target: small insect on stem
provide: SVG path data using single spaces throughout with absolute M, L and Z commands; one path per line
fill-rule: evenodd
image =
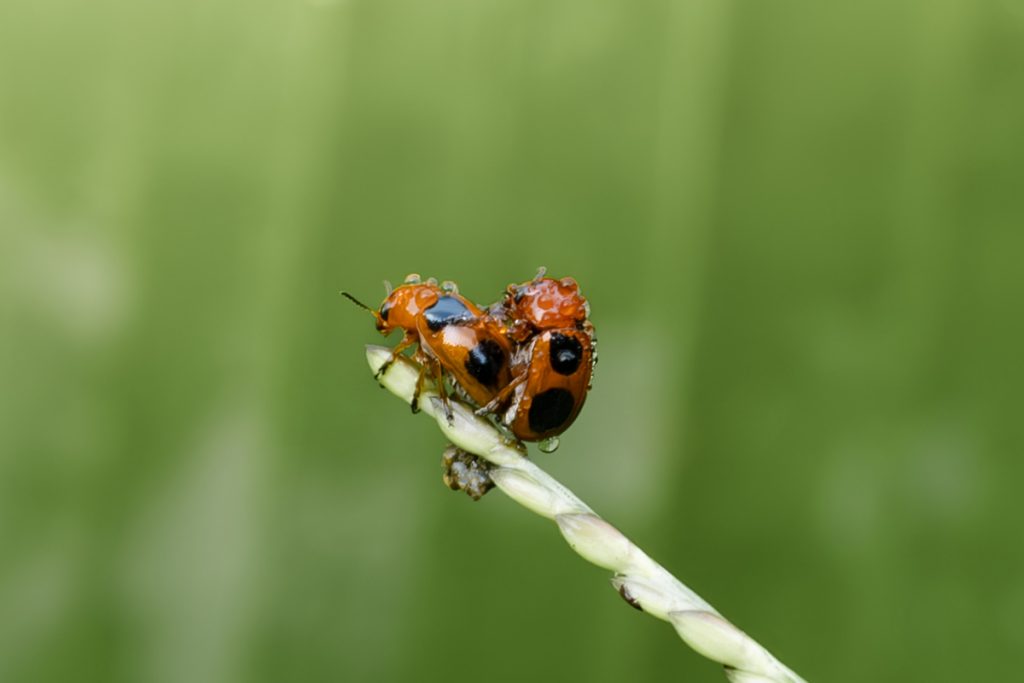
M 403 350 L 414 348 L 412 358 L 421 368 L 417 391 L 410 404 L 414 413 L 419 409 L 419 394 L 427 378 L 432 380 L 445 406 L 445 413 L 452 419 L 447 397 L 445 379 L 449 378 L 457 392 L 480 405 L 489 402 L 500 389 L 511 382 L 510 364 L 512 345 L 495 322 L 473 303 L 460 295 L 454 283 L 447 281 L 442 285 L 433 277 L 423 281 L 418 274 L 410 274 L 404 283 L 389 292 L 376 312 L 345 291 L 345 296 L 375 317 L 377 330 L 385 336 L 398 329 L 404 333 L 402 339 L 394 349 L 389 360 L 378 372 L 377 381 Z

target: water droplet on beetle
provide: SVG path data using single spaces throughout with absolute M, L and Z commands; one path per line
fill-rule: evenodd
M 541 452 L 548 453 L 554 452 L 559 447 L 559 440 L 557 436 L 553 436 L 539 442 L 538 447 Z

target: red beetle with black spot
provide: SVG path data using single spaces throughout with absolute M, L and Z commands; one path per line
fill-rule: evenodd
M 593 367 L 597 360 L 595 331 L 589 320 L 589 306 L 572 277 L 559 280 L 545 277 L 543 268 L 532 281 L 509 285 L 502 301 L 489 308 L 489 314 L 516 345 L 511 364 L 513 379 L 498 395 L 478 412 L 497 412 L 516 437 L 525 441 L 540 441 L 559 435 L 573 423 L 582 408 L 591 385 Z
M 404 284 L 390 292 L 378 311 L 372 310 L 347 293 L 342 294 L 374 315 L 377 329 L 386 336 L 396 329 L 404 330 L 403 338 L 393 349 L 391 358 L 377 371 L 379 378 L 405 349 L 417 344 L 413 358 L 421 367 L 411 406 L 414 412 L 418 410 L 418 401 L 426 374 L 430 372 L 451 420 L 443 379 L 446 372 L 453 380 L 453 388 L 478 405 L 485 405 L 512 380 L 510 365 L 512 345 L 493 320 L 472 302 L 459 295 L 454 283 L 447 282 L 440 286 L 434 278 L 421 283 L 419 275 L 409 275 Z

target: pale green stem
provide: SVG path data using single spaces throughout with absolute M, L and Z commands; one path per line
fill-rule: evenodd
M 435 418 L 444 435 L 458 447 L 488 461 L 493 465 L 490 475 L 497 487 L 514 500 L 536 513 L 556 522 L 565 540 L 583 558 L 615 573 L 611 583 L 627 601 L 653 616 L 671 623 L 683 641 L 700 654 L 725 666 L 726 677 L 734 683 L 801 683 L 803 679 L 786 667 L 754 640 L 723 617 L 709 604 L 648 556 L 617 529 L 601 518 L 566 487 L 526 458 L 520 444 L 503 436 L 495 426 L 458 401 L 451 401 L 453 420 L 449 425 L 440 400 L 429 384 L 419 398 L 423 412 Z M 403 355 L 379 379 L 383 386 L 408 403 L 412 401 L 419 369 Z M 367 347 L 368 362 L 375 374 L 390 356 L 391 349 L 372 345 Z

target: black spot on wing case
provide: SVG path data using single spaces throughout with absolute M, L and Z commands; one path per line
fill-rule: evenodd
M 452 296 L 441 296 L 434 305 L 424 311 L 423 316 L 430 330 L 435 332 L 450 324 L 471 322 L 475 317 L 461 300 Z
M 550 351 L 550 360 L 552 369 L 564 376 L 572 375 L 579 367 L 583 357 L 583 348 L 579 341 L 573 337 L 556 333 L 551 336 Z
M 571 392 L 562 388 L 552 388 L 533 397 L 528 416 L 529 428 L 536 433 L 541 434 L 560 427 L 571 416 L 575 404 L 575 400 Z
M 466 369 L 472 377 L 487 387 L 496 387 L 499 375 L 506 362 L 505 353 L 499 344 L 490 339 L 484 339 L 468 353 L 465 363 Z

